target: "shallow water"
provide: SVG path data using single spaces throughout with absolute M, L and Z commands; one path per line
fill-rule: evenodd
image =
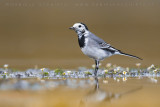
M 52 79 L 8 79 L 4 80 L 4 79 L 0 81 L 0 85 L 1 89 L 0 94 L 0 106 L 3 107 L 31 107 L 35 106 L 42 107 L 83 107 L 107 107 L 105 106 L 114 107 L 120 106 L 133 107 L 137 106 L 146 107 L 158 107 L 160 106 L 160 102 L 159 101 L 160 95 L 159 91 L 160 89 L 159 78 L 146 78 L 148 77 L 142 78 L 128 78 L 124 80 L 123 78 L 95 78 L 91 77 L 93 78 L 79 79 L 60 79 L 56 80 Z M 2 84 L 5 84 L 6 88 L 7 89 L 2 89 Z
M 97 73 L 97 77 L 94 76 L 94 69 L 95 65 L 92 65 L 93 69 L 88 69 L 84 67 L 80 67 L 79 69 L 72 70 L 56 69 L 54 70 L 46 68 L 39 69 L 35 68 L 28 69 L 22 71 L 8 68 L 9 65 L 5 64 L 4 68 L 0 68 L 0 107 L 31 107 L 35 106 L 42 107 L 91 107 L 89 106 L 95 107 L 114 106 L 112 107 L 123 106 L 127 106 L 125 107 L 131 106 L 135 107 L 136 106 L 149 107 L 153 105 L 155 107 L 159 107 L 160 103 L 159 102 L 159 92 L 160 86 L 159 82 L 160 78 L 160 68 L 152 64 L 152 65 L 146 68 L 141 68 L 141 64 L 139 63 L 136 64 L 137 68 L 126 68 L 108 63 L 105 68 L 100 68 Z
M 0 107 L 107 107 L 159 107 L 160 105 L 159 98 L 160 100 L 160 86 L 159 82 L 160 72 L 160 68 L 156 67 L 151 68 L 151 70 L 143 69 L 133 69 L 125 75 L 122 73 L 128 69 L 124 68 L 120 69 L 116 73 L 112 72 L 115 69 L 110 69 L 106 75 L 105 69 L 100 69 L 98 79 L 93 78 L 93 69 L 89 69 L 73 70 L 70 75 L 66 70 L 64 75 L 55 74 L 54 70 L 45 69 L 43 72 L 38 68 L 45 67 L 52 69 L 58 68 L 69 69 L 76 69 L 80 66 L 86 66 L 90 68 L 94 61 L 89 59 L 81 52 L 77 42 L 77 38 L 76 33 L 67 29 L 70 27 L 76 22 L 82 22 L 86 24 L 93 33 L 102 38 L 108 43 L 123 51 L 143 58 L 145 60 L 141 61 L 123 56 L 116 56 L 109 58 L 103 62 L 103 67 L 109 62 L 126 67 L 135 67 L 135 63 L 139 62 L 143 64 L 141 67 L 145 67 L 153 63 L 159 66 L 160 60 L 160 44 L 159 40 L 160 36 L 160 13 L 159 15 L 160 4 L 158 0 L 138 0 L 133 2 L 130 0 L 104 0 L 100 1 L 94 0 L 93 1 L 89 0 L 80 1 L 72 0 L 62 0 L 58 1 L 52 0 L 13 0 L 0 0 L 0 7 L 1 16 L 0 21 L 0 38 L 0 66 L 7 64 L 11 65 L 0 69 Z M 35 65 L 35 69 L 29 69 L 27 68 L 33 68 Z M 21 71 L 20 70 L 28 69 L 29 70 Z M 85 71 L 87 71 L 87 76 Z
M 103 39 L 114 47 L 124 52 L 135 55 L 144 59 L 142 62 L 138 60 L 122 56 L 114 56 L 105 60 L 103 64 L 110 62 L 123 66 L 128 67 L 126 66 L 133 67 L 135 63 L 139 62 L 143 63 L 143 66 L 147 66 L 153 63 L 157 65 L 160 64 L 160 41 L 159 43 L 160 35 L 160 16 L 159 12 L 160 8 L 160 4 L 159 0 L 100 0 L 102 1 L 94 0 L 85 0 L 81 1 L 73 0 L 59 0 L 61 1 L 53 0 L 13 0 L 15 1 L 7 0 L 0 0 L 0 10 L 1 14 L 0 23 L 0 65 L 7 63 L 14 68 L 25 69 L 37 65 L 40 67 L 56 68 L 58 67 L 63 68 L 72 69 L 76 68 L 80 66 L 84 66 L 91 67 L 89 66 L 95 62 L 83 55 L 78 45 L 77 36 L 74 32 L 67 29 L 77 22 L 83 22 L 88 26 L 89 30 L 98 36 Z M 85 6 L 86 3 L 89 6 Z

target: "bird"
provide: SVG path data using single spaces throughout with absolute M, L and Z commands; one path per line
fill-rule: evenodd
M 122 55 L 131 57 L 136 58 L 142 60 L 142 58 L 129 54 L 122 52 L 122 51 L 115 48 L 106 42 L 102 39 L 97 36 L 91 32 L 89 30 L 86 24 L 79 22 L 81 23 L 76 23 L 71 27 L 68 29 L 74 30 L 76 33 L 78 37 L 78 42 L 82 52 L 89 57 L 95 60 L 95 66 L 96 64 L 95 68 L 94 73 L 95 78 L 97 76 L 97 72 L 99 68 L 99 62 L 105 59 L 106 58 L 107 58 L 114 55 Z

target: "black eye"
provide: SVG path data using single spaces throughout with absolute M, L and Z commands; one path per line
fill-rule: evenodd
M 80 28 L 81 26 L 82 25 L 77 26 Z

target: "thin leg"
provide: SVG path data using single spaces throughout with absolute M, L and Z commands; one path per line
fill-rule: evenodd
M 94 72 L 96 78 L 97 75 L 97 72 L 99 68 L 99 61 L 97 60 L 95 60 L 96 67 L 95 68 L 95 74 Z
M 95 86 L 95 90 L 98 90 L 99 88 L 99 84 L 98 79 L 99 78 L 95 77 L 96 85 Z

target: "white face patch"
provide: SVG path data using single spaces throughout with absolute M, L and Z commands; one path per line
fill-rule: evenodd
M 81 32 L 82 33 L 86 32 L 87 29 L 86 28 L 83 24 L 79 23 L 75 23 L 73 26 L 76 32 Z

